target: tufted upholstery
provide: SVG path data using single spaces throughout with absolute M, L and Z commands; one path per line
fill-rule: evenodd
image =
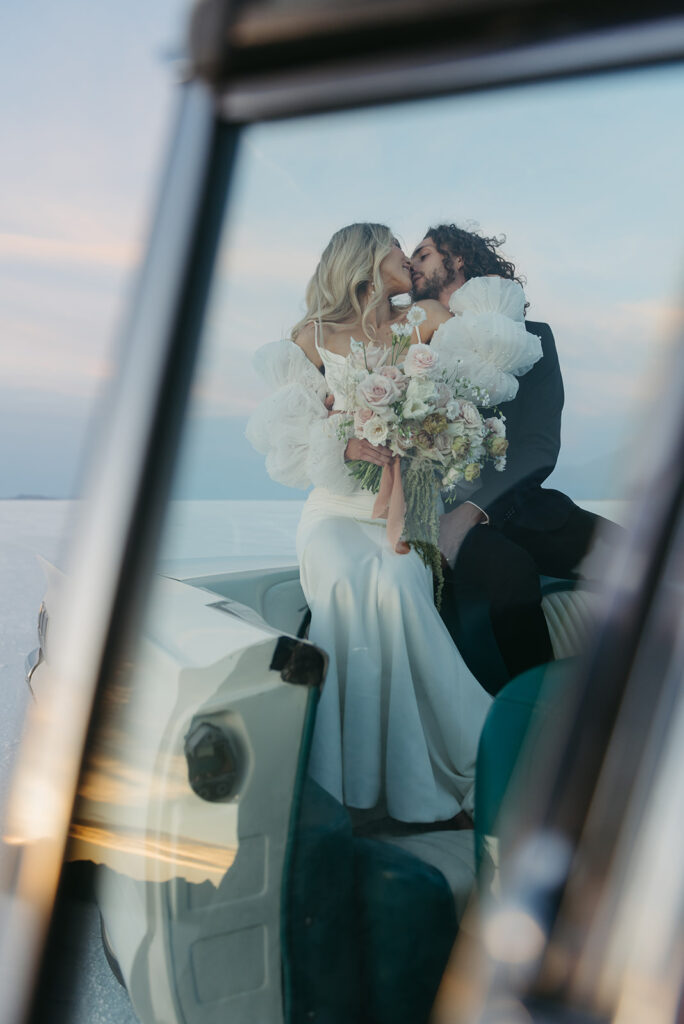
M 542 602 L 542 607 L 548 626 L 554 657 L 558 660 L 580 654 L 597 615 L 600 598 L 596 592 L 584 588 L 562 589 L 554 585 L 546 590 Z

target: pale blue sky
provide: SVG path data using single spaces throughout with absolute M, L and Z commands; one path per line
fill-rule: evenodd
M 280 335 L 299 317 L 304 287 L 330 234 L 346 222 L 368 219 L 385 221 L 412 247 L 430 222 L 456 219 L 508 237 L 504 249 L 528 278 L 529 317 L 550 321 L 557 340 L 567 391 L 562 464 L 571 483 L 574 468 L 616 450 L 633 427 L 635 410 L 648 394 L 659 353 L 673 334 L 684 271 L 684 148 L 678 126 L 684 104 L 684 76 L 680 67 L 624 74 L 255 127 L 245 137 L 209 321 L 209 338 L 194 404 L 203 444 L 190 443 L 192 471 L 180 491 L 237 497 L 269 491 L 259 459 L 242 446 L 239 423 L 224 418 L 244 415 L 255 402 L 259 386 L 249 366 L 249 352 Z M 140 252 L 174 103 L 173 68 L 162 58 L 180 39 L 183 4 L 176 0 L 100 5 L 72 0 L 53 6 L 41 0 L 2 13 L 3 157 L 0 197 L 0 496 L 19 492 L 72 493 L 89 408 L 112 369 L 112 341 Z
M 114 335 L 144 236 L 174 102 L 172 73 L 165 55 L 177 47 L 186 4 L 183 0 L 121 0 L 103 5 L 87 0 L 30 0 L 0 6 L 0 134 L 2 141 L 0 204 L 0 496 L 26 491 L 62 495 L 73 493 L 90 408 L 110 370 Z

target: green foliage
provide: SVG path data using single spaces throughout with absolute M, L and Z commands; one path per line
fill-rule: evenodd
M 440 487 L 439 477 L 433 465 L 426 460 L 405 458 L 401 462 L 406 507 L 405 522 L 403 536 L 419 555 L 424 563 L 433 573 L 436 607 L 440 608 L 444 581 L 441 556 L 439 548 L 439 518 L 437 510 Z
M 349 470 L 352 476 L 359 481 L 363 488 L 377 495 L 379 490 L 382 473 L 382 467 L 373 463 L 367 462 L 363 460 L 350 460 L 347 464 Z

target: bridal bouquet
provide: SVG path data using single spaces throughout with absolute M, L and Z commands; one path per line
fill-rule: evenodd
M 441 590 L 442 573 L 438 542 L 438 500 L 440 492 L 452 493 L 461 481 L 474 482 L 489 459 L 500 472 L 505 468 L 507 443 L 503 418 L 496 416 L 484 419 L 477 406 L 488 406 L 490 397 L 473 382 L 441 367 L 438 354 L 425 344 L 409 344 L 414 328 L 426 318 L 421 307 L 411 307 L 404 322 L 392 325 L 392 345 L 386 347 L 352 340 L 350 357 L 346 361 L 343 401 L 347 414 L 340 426 L 340 436 L 353 435 L 372 444 L 388 446 L 395 458 L 390 468 L 358 460 L 348 463 L 350 471 L 363 487 L 378 495 L 372 515 L 387 518 L 388 537 L 397 550 L 407 550 L 401 539 L 410 542 L 435 573 L 438 596 Z

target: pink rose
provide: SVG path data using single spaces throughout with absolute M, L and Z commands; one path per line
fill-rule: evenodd
M 425 376 L 432 373 L 436 369 L 438 362 L 438 354 L 425 344 L 415 344 L 410 347 L 404 362 L 404 374 L 414 377 Z
M 357 388 L 357 394 L 360 400 L 372 409 L 389 406 L 398 399 L 400 392 L 393 380 L 386 376 L 376 373 L 371 373 L 360 382 Z
M 395 365 L 384 365 L 377 370 L 377 373 L 392 380 L 399 389 L 404 390 L 408 384 L 408 380 L 402 371 Z

